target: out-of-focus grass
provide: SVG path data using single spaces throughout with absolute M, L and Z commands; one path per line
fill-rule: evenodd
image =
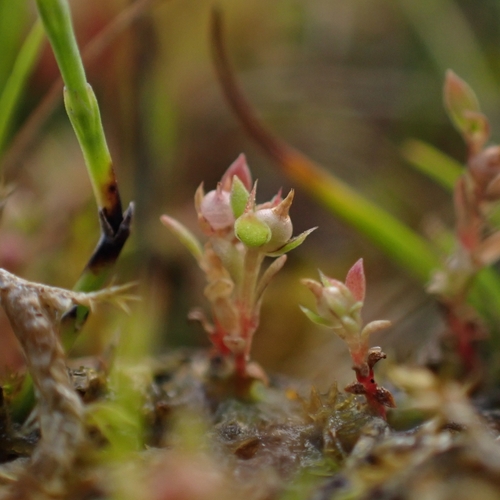
M 460 74 L 465 74 L 480 94 L 484 96 L 483 101 L 487 108 L 498 103 L 498 98 L 492 97 L 498 94 L 499 82 L 474 29 L 467 17 L 465 2 L 460 2 L 452 0 L 424 0 L 417 2 L 410 0 L 398 0 L 397 4 L 428 50 L 431 58 L 439 72 L 443 73 L 450 67 Z M 482 2 L 489 4 L 490 8 L 498 14 L 500 13 L 499 7 L 492 2 Z
M 30 5 L 26 2 L 13 2 L 9 0 L 0 0 L 0 37 L 2 44 L 2 56 L 0 59 L 0 82 L 5 82 L 8 78 L 18 54 L 19 49 L 22 42 L 29 16 Z
M 455 184 L 464 169 L 463 165 L 441 151 L 429 144 L 415 139 L 409 139 L 402 144 L 402 153 L 405 159 L 415 168 L 420 172 L 427 176 L 450 192 L 452 191 Z
M 0 94 L 0 155 L 4 148 L 11 121 L 25 85 L 26 81 L 30 74 L 36 61 L 40 50 L 44 32 L 40 21 L 37 21 L 31 30 L 19 52 L 11 72 Z

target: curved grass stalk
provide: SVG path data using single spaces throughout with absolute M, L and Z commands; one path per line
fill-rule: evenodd
M 224 44 L 221 15 L 218 11 L 214 11 L 212 19 L 211 34 L 213 57 L 218 78 L 227 101 L 247 132 L 268 155 L 273 158 L 282 171 L 305 189 L 320 203 L 331 212 L 369 239 L 394 261 L 401 265 L 404 269 L 426 285 L 432 273 L 442 265 L 437 249 L 429 242 L 406 226 L 396 218 L 364 197 L 332 174 L 275 136 L 261 124 L 237 83 L 227 57 Z M 406 143 L 404 153 L 413 165 L 451 191 L 461 168 L 458 163 L 420 142 Z M 492 332 L 498 333 L 498 316 L 496 304 L 500 303 L 500 276 L 492 269 L 483 269 L 472 286 L 469 298 L 483 318 L 487 320 Z M 495 334 L 493 342 L 500 345 L 500 336 Z
M 268 155 L 274 159 L 283 172 L 308 191 L 320 203 L 330 211 L 366 236 L 389 256 L 422 282 L 426 283 L 432 270 L 439 266 L 439 259 L 431 244 L 390 214 L 364 197 L 324 168 L 311 160 L 275 136 L 261 124 L 240 89 L 230 68 L 223 40 L 221 15 L 215 10 L 212 19 L 211 36 L 214 61 L 219 81 L 228 102 L 247 132 Z

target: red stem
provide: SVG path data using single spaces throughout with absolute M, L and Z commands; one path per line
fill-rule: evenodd
M 364 388 L 364 394 L 366 398 L 368 404 L 374 411 L 377 415 L 386 420 L 386 411 L 385 406 L 378 401 L 377 396 L 378 385 L 374 378 L 374 373 L 373 368 L 369 368 L 367 375 L 363 375 L 361 369 L 354 368 L 356 375 L 357 380 Z
M 467 373 L 473 373 L 478 367 L 478 356 L 473 344 L 473 341 L 479 337 L 477 327 L 472 321 L 462 318 L 453 311 L 453 308 L 446 308 L 446 318 L 451 331 L 454 335 L 457 345 L 457 350 L 462 362 L 463 366 Z

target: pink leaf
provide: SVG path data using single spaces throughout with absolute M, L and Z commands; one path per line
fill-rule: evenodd
M 241 153 L 225 172 L 221 180 L 221 184 L 223 189 L 227 191 L 230 191 L 232 183 L 233 177 L 236 176 L 239 178 L 247 190 L 250 191 L 252 187 L 252 180 L 250 170 L 247 163 L 245 155 Z
M 348 272 L 346 277 L 345 284 L 352 294 L 355 299 L 360 302 L 364 302 L 366 287 L 366 282 L 363 265 L 363 259 L 359 259 L 351 268 Z

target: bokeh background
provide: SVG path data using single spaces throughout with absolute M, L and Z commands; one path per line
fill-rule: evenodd
M 150 352 L 155 355 L 182 346 L 208 346 L 203 330 L 185 320 L 190 308 L 204 305 L 203 276 L 185 250 L 159 222 L 159 216 L 166 212 L 196 230 L 193 193 L 202 180 L 209 190 L 240 152 L 245 152 L 254 175 L 259 181 L 259 201 L 269 199 L 280 187 L 297 189 L 292 214 L 296 234 L 312 226 L 320 226 L 302 246 L 290 253 L 287 265 L 269 288 L 263 308 L 261 326 L 254 340 L 253 358 L 267 370 L 309 379 L 322 389 L 336 379 L 343 383 L 352 379 L 344 346 L 328 332 L 308 323 L 297 304 L 313 305 L 312 297 L 299 280 L 303 277 L 317 277 L 317 269 L 341 279 L 355 260 L 363 256 L 369 285 L 365 319 L 391 319 L 395 326 L 373 339 L 389 354 L 390 362 L 419 359 L 441 330 L 440 317 L 419 283 L 388 259 L 364 237 L 337 220 L 298 185 L 293 185 L 245 134 L 225 102 L 214 74 L 208 35 L 211 10 L 216 4 L 224 14 L 228 52 L 239 80 L 261 119 L 272 131 L 424 235 L 438 224 L 453 225 L 451 195 L 410 167 L 401 151 L 409 138 L 422 139 L 462 162 L 465 157 L 465 146 L 448 121 L 442 103 L 442 85 L 446 68 L 451 68 L 474 87 L 491 122 L 494 140 L 500 129 L 500 3 L 495 0 L 250 0 L 153 0 L 130 27 L 123 30 L 87 68 L 88 78 L 98 97 L 124 204 L 134 199 L 137 211 L 134 233 L 116 267 L 117 281 L 139 280 L 142 299 L 128 319 L 105 308 L 89 322 L 72 355 L 77 356 L 101 353 L 120 330 L 132 330 L 133 336 L 150 338 Z M 26 278 L 71 289 L 95 246 L 99 233 L 96 209 L 82 156 L 60 100 L 28 146 L 3 163 L 3 180 L 14 188 L 4 210 L 0 232 L 0 265 Z M 34 3 L 29 0 L 0 0 L 0 90 L 4 85 L 20 47 L 36 16 Z M 6 158 L 10 146 L 57 76 L 58 69 L 46 43 L 16 113 L 1 160 Z M 82 48 L 132 2 L 124 0 L 71 0 L 77 38 Z M 22 366 L 22 358 L 4 317 L 1 321 L 0 373 L 4 376 Z

